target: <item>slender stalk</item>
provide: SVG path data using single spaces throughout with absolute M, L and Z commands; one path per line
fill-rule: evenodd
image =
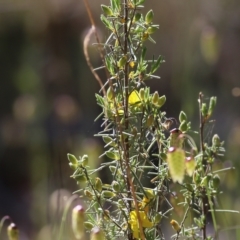
M 203 174 L 202 178 L 203 177 L 205 176 L 206 168 L 207 168 L 206 163 L 206 161 L 204 157 L 204 140 L 203 134 L 205 122 L 205 120 L 201 110 L 202 110 L 203 95 L 200 91 L 198 100 L 199 104 L 199 116 L 200 124 L 199 128 L 200 136 L 200 151 L 202 154 L 202 158 Z M 208 206 L 207 208 L 208 202 L 208 198 L 207 196 L 205 187 L 203 187 L 202 192 L 202 213 L 204 216 L 202 231 L 202 236 L 203 240 L 204 240 L 207 238 L 206 231 L 207 219 Z
M 141 220 L 139 210 L 136 194 L 134 185 L 132 181 L 131 172 L 129 161 L 129 141 L 128 137 L 124 140 L 125 158 L 126 170 L 128 182 L 129 195 L 130 194 L 132 195 L 139 225 L 140 234 L 140 238 L 143 240 L 145 239 Z M 129 120 L 128 109 L 129 105 L 128 101 L 129 93 L 129 77 L 128 79 L 129 71 L 129 65 L 127 61 L 124 67 L 124 89 L 125 93 L 124 100 L 124 112 L 125 126 L 125 130 L 129 130 Z M 123 31 L 124 35 L 124 56 L 127 56 L 128 52 L 129 44 L 128 38 L 129 33 L 128 28 L 128 20 L 129 16 L 128 1 L 124 0 L 124 27 Z M 129 240 L 133 239 L 132 234 L 129 234 Z

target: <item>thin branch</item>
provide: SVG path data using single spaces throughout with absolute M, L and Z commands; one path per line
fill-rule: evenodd
M 92 27 L 88 32 L 84 39 L 83 46 L 83 47 L 85 58 L 90 69 L 95 78 L 99 84 L 102 90 L 104 95 L 106 95 L 106 91 L 104 86 L 98 74 L 95 72 L 93 67 L 90 61 L 90 58 L 88 52 L 88 47 L 91 35 L 95 32 L 95 26 L 92 25 Z
M 87 35 L 84 40 L 84 52 L 87 62 L 88 66 L 89 66 L 91 71 L 98 82 L 99 82 L 101 88 L 103 88 L 103 92 L 105 96 L 106 94 L 106 92 L 101 80 L 98 75 L 93 71 L 93 68 L 90 62 L 88 53 L 87 48 L 90 37 L 92 33 L 94 33 L 97 43 L 98 49 L 103 65 L 105 65 L 105 61 L 103 51 L 104 53 L 102 45 L 100 44 L 100 40 L 97 33 L 93 16 L 89 6 L 88 0 L 84 0 L 84 2 L 92 27 Z M 109 74 L 105 67 L 107 78 L 109 78 Z M 96 78 L 96 75 L 99 77 Z M 88 35 L 88 39 L 87 37 Z
M 199 127 L 200 137 L 200 151 L 202 155 L 202 160 L 203 172 L 204 176 L 206 171 L 207 166 L 206 165 L 206 161 L 204 158 L 204 150 L 205 150 L 204 146 L 203 133 L 204 129 L 205 121 L 204 117 L 202 113 L 203 94 L 200 91 L 198 100 L 199 104 L 199 119 L 200 123 Z M 208 202 L 208 198 L 206 194 L 206 190 L 203 186 L 202 193 L 202 213 L 204 217 L 202 231 L 202 236 L 203 240 L 204 240 L 207 238 L 206 231 L 207 220 L 208 206 L 207 208 Z M 204 177 L 203 175 L 202 177 Z

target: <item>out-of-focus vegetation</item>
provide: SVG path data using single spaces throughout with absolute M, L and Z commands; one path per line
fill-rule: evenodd
M 99 112 L 95 102 L 94 93 L 98 91 L 99 87 L 90 72 L 83 55 L 82 44 L 86 31 L 91 26 L 82 1 L 73 0 L 27 1 L 3 0 L 0 3 L 0 77 L 1 81 L 0 94 L 0 216 L 10 215 L 21 230 L 21 239 L 47 239 L 51 239 L 51 232 L 60 219 L 62 207 L 73 190 L 76 189 L 74 181 L 69 178 L 71 171 L 67 165 L 66 152 L 83 153 L 90 154 L 89 159 L 96 159 L 92 164 L 99 164 L 98 156 L 102 145 L 91 138 L 98 127 L 93 121 Z M 156 45 L 149 44 L 149 53 L 154 52 L 154 48 L 158 48 L 166 61 L 159 71 L 160 80 L 149 82 L 153 91 L 158 90 L 160 95 L 166 94 L 168 101 L 165 107 L 170 115 L 177 118 L 180 108 L 185 110 L 189 118 L 193 120 L 193 129 L 198 127 L 197 101 L 198 91 L 205 92 L 205 98 L 214 95 L 218 97 L 218 103 L 215 113 L 216 122 L 209 126 L 208 131 L 216 131 L 226 142 L 228 165 L 236 165 L 236 170 L 225 175 L 222 184 L 224 192 L 218 202 L 226 208 L 240 210 L 239 202 L 240 194 L 238 187 L 240 180 L 239 171 L 240 121 L 240 4 L 238 0 L 201 1 L 181 0 L 160 1 L 148 0 L 145 8 L 154 4 L 155 22 L 160 23 L 159 35 L 155 35 Z M 100 13 L 100 3 L 106 4 L 109 0 L 101 1 L 91 0 L 90 4 L 101 36 L 104 42 L 104 29 L 99 19 Z M 227 214 L 222 218 L 228 227 L 240 225 L 239 216 Z M 101 62 L 94 46 L 90 46 L 91 60 L 94 66 L 99 66 Z M 234 229 L 230 231 L 236 239 L 240 239 L 240 230 Z M 103 81 L 105 77 L 102 71 Z

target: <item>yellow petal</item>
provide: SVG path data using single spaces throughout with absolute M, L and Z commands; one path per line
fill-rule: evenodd
M 141 102 L 140 96 L 139 95 L 137 91 L 135 89 L 134 92 L 133 90 L 129 96 L 129 99 L 128 100 L 130 105 L 136 104 Z

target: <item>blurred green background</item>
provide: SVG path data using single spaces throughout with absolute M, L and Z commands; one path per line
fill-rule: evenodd
M 10 215 L 21 230 L 21 239 L 51 239 L 51 233 L 54 229 L 54 225 L 61 218 L 61 207 L 74 190 L 78 190 L 75 182 L 69 178 L 71 174 L 66 156 L 69 151 L 78 156 L 88 152 L 93 165 L 97 165 L 102 161 L 98 157 L 102 150 L 101 141 L 92 137 L 100 129 L 99 124 L 92 122 L 100 111 L 95 102 L 95 92 L 99 92 L 99 87 L 86 64 L 83 53 L 83 39 L 91 25 L 82 0 L 0 0 L 0 153 L 0 219 L 5 215 Z M 146 0 L 146 8 L 141 11 L 145 13 L 152 7 L 155 13 L 154 22 L 160 25 L 160 30 L 152 36 L 158 44 L 147 43 L 149 57 L 163 55 L 166 61 L 159 70 L 160 80 L 148 80 L 153 91 L 158 90 L 161 95 L 167 95 L 167 102 L 164 108 L 168 116 L 178 118 L 179 110 L 184 110 L 192 122 L 193 129 L 198 130 L 198 92 L 203 91 L 206 101 L 213 95 L 217 96 L 218 102 L 213 118 L 217 121 L 213 124 L 209 124 L 206 134 L 206 142 L 211 140 L 207 133 L 218 133 L 221 139 L 225 141 L 226 153 L 225 162 L 222 166 L 235 166 L 236 170 L 221 175 L 223 193 L 219 201 L 224 208 L 239 210 L 240 206 L 240 163 L 239 158 L 240 148 L 240 0 L 203 0 L 199 1 L 185 0 Z M 240 239 L 240 225 L 239 214 L 227 214 L 219 216 L 221 228 L 228 227 L 232 228 L 222 233 L 223 239 Z M 107 39 L 108 33 L 99 20 L 101 3 L 108 4 L 108 0 L 89 0 L 102 43 Z M 89 51 L 94 68 L 102 65 L 96 47 L 89 45 Z M 103 81 L 105 82 L 104 72 L 100 73 Z

